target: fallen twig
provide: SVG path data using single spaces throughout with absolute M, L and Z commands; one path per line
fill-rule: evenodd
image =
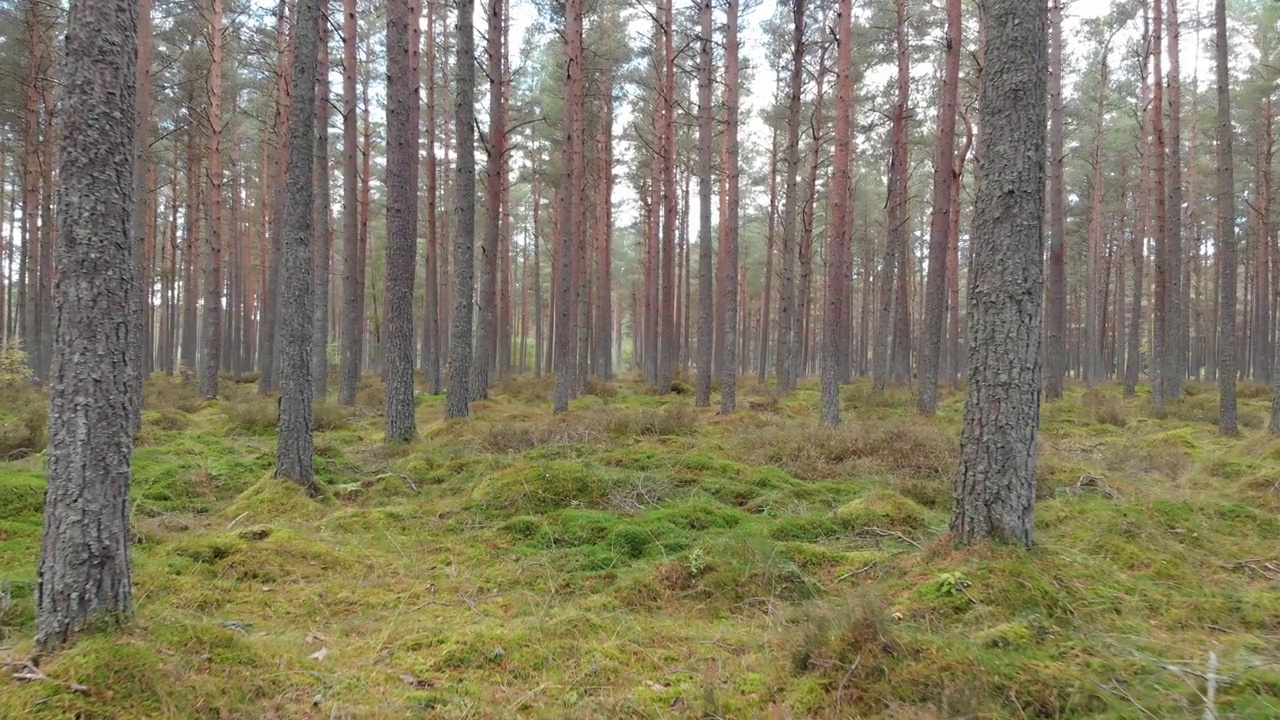
M 1068 493 L 1073 496 L 1078 497 L 1086 491 L 1092 490 L 1109 499 L 1116 499 L 1117 495 L 1105 482 L 1102 478 L 1086 473 L 1080 476 L 1076 484 L 1068 489 Z
M 849 578 L 870 570 L 878 565 L 878 562 L 874 561 L 863 567 L 846 573 L 845 573 L 834 580 L 833 584 L 837 584 Z
M 920 543 L 906 536 L 900 532 L 876 527 L 864 527 L 859 532 L 870 533 L 882 537 L 894 537 L 899 539 L 912 545 L 918 549 L 923 549 Z
M 230 522 L 227 526 L 227 530 L 231 530 L 241 520 L 248 516 L 249 512 L 246 511 L 238 516 Z
M 1112 693 L 1128 701 L 1147 717 L 1153 720 L 1161 720 L 1156 716 L 1145 708 L 1125 690 L 1114 683 L 1107 685 L 1095 682 L 1094 684 L 1105 691 Z

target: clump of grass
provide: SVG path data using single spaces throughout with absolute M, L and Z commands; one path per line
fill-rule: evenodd
M 146 412 L 143 417 L 145 425 L 149 425 L 159 430 L 171 432 L 186 430 L 191 426 L 191 419 L 190 415 L 181 411 L 172 409 L 162 409 L 155 412 Z
M 350 409 L 329 401 L 317 402 L 313 407 L 313 428 L 317 431 L 325 432 L 343 429 L 349 427 L 351 418 Z
M 365 375 L 359 379 L 356 389 L 356 405 L 360 408 L 377 412 L 384 408 L 385 400 L 385 387 L 380 377 L 373 375 Z
M 615 400 L 618 396 L 619 392 L 617 386 L 610 382 L 602 380 L 595 376 L 591 376 L 586 379 L 585 384 L 584 391 L 586 395 L 594 396 L 606 401 Z
M 839 689 L 852 692 L 862 683 L 852 681 L 856 678 L 872 677 L 882 671 L 880 664 L 883 658 L 900 650 L 883 598 L 875 598 L 868 595 L 856 595 L 831 603 L 813 603 L 804 607 L 794 627 L 788 628 L 787 635 L 793 639 L 788 651 L 792 671 L 796 673 L 819 673 L 828 675 L 833 679 L 846 678 Z
M 554 375 L 546 374 L 541 377 L 525 376 L 508 376 L 500 379 L 492 388 L 495 395 L 526 403 L 545 403 L 550 402 L 554 385 Z
M 269 435 L 278 427 L 279 406 L 276 398 L 254 395 L 229 398 L 220 405 L 220 409 L 235 430 L 256 435 Z
M 607 431 L 616 437 L 669 436 L 690 435 L 697 427 L 697 416 L 688 405 L 672 403 L 664 406 L 660 409 L 647 408 L 623 411 L 611 415 L 607 422 Z
M 516 420 L 499 422 L 486 428 L 480 442 L 484 449 L 491 453 L 504 454 L 520 454 L 536 448 L 553 448 L 559 446 L 597 444 L 604 438 L 601 419 L 596 413 L 573 413 L 534 420 Z
M 48 403 L 36 392 L 22 392 L 22 404 L 10 406 L 18 413 L 9 417 L 0 416 L 0 460 L 11 460 L 20 459 L 43 451 L 48 446 Z
M 852 529 L 873 528 L 905 532 L 920 531 L 927 526 L 927 518 L 925 512 L 916 502 L 891 490 L 879 488 L 840 507 L 835 513 L 843 525 Z
M 156 376 L 144 384 L 143 393 L 143 409 L 170 410 L 191 414 L 199 410 L 203 402 L 199 395 L 198 388 L 194 383 L 187 383 L 172 377 Z
M 884 472 L 905 477 L 926 478 L 950 477 L 958 457 L 957 437 L 947 435 L 934 425 L 913 420 L 886 419 L 878 422 L 851 422 L 834 429 L 823 428 L 811 423 L 776 423 L 746 435 L 746 450 L 759 461 L 777 466 L 797 477 L 809 480 L 822 480 L 861 474 Z
M 1116 394 L 1104 391 L 1099 388 L 1089 388 L 1081 396 L 1080 403 L 1094 423 L 1121 428 L 1127 426 L 1129 419 L 1122 401 Z

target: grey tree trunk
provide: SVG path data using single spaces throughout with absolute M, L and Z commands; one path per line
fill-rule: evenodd
M 476 342 L 469 390 L 472 401 L 487 398 L 496 342 L 497 290 L 498 258 L 502 208 L 501 201 L 503 137 L 502 58 L 502 0 L 489 0 L 487 10 L 488 19 L 487 36 L 487 73 L 489 77 L 489 133 L 486 151 L 485 202 L 485 228 L 481 250 Z
M 948 288 L 949 236 L 952 210 L 951 195 L 955 157 L 956 107 L 958 92 L 962 24 L 960 0 L 947 0 L 948 25 L 938 118 L 938 134 L 934 166 L 929 261 L 925 303 L 924 338 L 921 350 L 918 412 L 922 415 L 931 415 L 937 412 L 937 390 L 941 364 Z
M 967 397 L 951 530 L 955 541 L 965 545 L 988 537 L 1028 545 L 1033 541 L 1036 436 L 1039 424 L 1041 319 L 1043 280 L 1043 223 L 1045 184 L 1048 54 L 1046 4 L 1016 0 L 988 0 L 983 6 L 988 26 L 1001 29 L 987 36 L 986 63 L 980 94 L 983 111 L 983 179 L 977 195 L 970 305 L 970 349 Z
M 711 0 L 700 0 L 700 38 L 698 93 L 698 150 L 699 248 L 698 273 L 699 312 L 698 316 L 696 406 L 710 407 L 713 351 L 712 344 L 712 318 L 714 310 L 714 300 L 712 295 L 711 170 L 712 125 L 711 88 L 712 77 Z
M 475 66 L 473 19 L 474 0 L 457 0 L 457 23 L 455 119 L 457 130 L 457 183 L 454 189 L 456 209 L 454 312 L 450 343 L 449 384 L 446 400 L 446 418 L 463 418 L 469 415 L 469 379 L 472 362 L 473 338 L 472 330 L 473 318 L 475 212 L 475 130 L 474 126 Z
M 1061 399 L 1066 371 L 1066 317 L 1067 301 L 1065 248 L 1064 179 L 1065 160 L 1063 120 L 1063 35 L 1062 30 L 1063 0 L 1050 0 L 1050 75 L 1048 85 L 1050 109 L 1048 137 L 1050 247 L 1046 345 L 1045 352 L 1045 391 L 1049 399 Z
M 1236 210 L 1234 172 L 1232 150 L 1233 138 L 1230 103 L 1229 53 L 1226 4 L 1225 0 L 1215 0 L 1218 143 L 1218 206 L 1219 216 L 1217 265 L 1219 272 L 1219 356 L 1218 371 L 1220 398 L 1220 433 L 1231 436 L 1237 433 L 1236 356 L 1237 249 L 1235 236 Z
M 283 244 L 280 266 L 281 289 L 280 338 L 280 384 L 281 390 L 276 475 L 294 480 L 313 496 L 317 491 L 313 476 L 312 392 L 312 304 L 313 300 L 311 242 L 313 231 L 313 160 L 315 121 L 315 102 L 300 101 L 290 104 L 289 151 Z M 318 57 L 318 38 L 321 19 L 320 0 L 297 0 L 294 51 L 291 73 L 292 88 L 316 88 Z
M 740 183 L 738 135 L 739 93 L 739 69 L 738 28 L 739 0 L 726 0 L 726 87 L 725 91 L 727 148 L 726 208 L 727 226 L 724 237 L 726 248 L 722 255 L 727 266 L 721 270 L 725 281 L 721 291 L 725 307 L 725 344 L 721 374 L 721 413 L 733 413 L 736 409 L 736 383 L 739 370 L 738 337 L 739 307 L 739 233 Z M 748 335 L 744 330 L 743 339 Z
M 321 399 L 327 395 L 329 370 L 328 351 L 329 341 L 330 287 L 332 240 L 330 220 L 331 198 L 329 167 L 329 84 L 328 80 L 329 62 L 327 21 L 320 24 L 318 84 L 316 95 L 317 117 L 316 121 L 314 183 L 315 181 L 314 215 L 315 240 L 318 244 L 313 254 L 315 263 L 312 376 L 315 397 Z M 328 0 L 321 0 L 324 18 L 328 16 Z
M 851 158 L 852 52 L 852 0 L 841 0 L 838 5 L 837 34 L 837 61 L 836 142 L 833 162 L 831 230 L 826 261 L 826 302 L 821 352 L 821 411 L 824 424 L 832 428 L 840 423 L 840 402 L 839 387 L 842 371 L 839 360 L 839 335 L 844 332 L 847 321 L 843 313 L 848 249 L 851 232 L 849 213 Z
M 69 10 L 62 81 L 64 106 L 59 205 L 58 266 L 51 386 L 49 468 L 37 597 L 37 644 L 49 651 L 96 623 L 122 623 L 131 610 L 128 503 L 133 435 L 131 420 L 138 398 L 132 391 L 130 342 L 137 342 L 131 327 L 137 282 L 130 228 L 134 189 L 138 8 L 136 0 L 72 0 Z
M 357 98 L 356 87 L 357 37 L 356 0 L 345 0 L 343 32 L 344 45 L 343 70 L 343 295 L 338 401 L 343 405 L 354 405 L 359 374 L 362 341 L 360 316 L 363 285 L 360 281 L 360 259 L 361 249 L 359 231 L 357 150 Z
M 784 197 L 781 234 L 782 272 L 780 280 L 777 341 L 777 373 L 779 389 L 785 393 L 794 389 L 796 353 L 794 333 L 797 304 L 795 294 L 796 228 L 798 193 L 800 111 L 805 47 L 805 0 L 792 0 L 793 19 L 792 54 L 789 89 Z
M 385 399 L 384 440 L 391 442 L 410 440 L 416 433 L 414 387 L 413 300 L 416 268 L 419 148 L 419 77 L 418 26 L 420 14 L 418 0 L 391 0 L 387 12 L 388 83 L 387 96 L 387 241 L 385 271 L 385 331 L 383 335 Z

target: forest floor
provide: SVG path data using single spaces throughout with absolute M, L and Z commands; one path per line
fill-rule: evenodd
M 254 396 L 252 386 L 226 384 L 227 399 L 200 403 L 193 389 L 159 377 L 148 385 L 144 426 L 133 461 L 135 623 L 122 633 L 89 635 L 39 666 L 47 679 L 21 682 L 9 677 L 32 652 L 33 600 L 44 488 L 40 454 L 0 463 L 0 717 L 5 718 L 1024 718 L 1201 718 L 1211 684 L 1218 718 L 1280 718 L 1280 441 L 1265 434 L 1269 388 L 1242 387 L 1242 436 L 1226 440 L 1215 432 L 1217 393 L 1195 384 L 1184 401 L 1157 413 L 1145 398 L 1121 400 L 1119 387 L 1070 388 L 1066 399 L 1045 406 L 1038 476 L 1037 547 L 953 549 L 945 541 L 964 396 L 948 391 L 937 418 L 919 419 L 908 391 L 874 394 L 864 382 L 844 389 L 844 427 L 822 430 L 812 384 L 783 399 L 748 381 L 738 415 L 694 409 L 689 395 L 654 396 L 633 380 L 595 385 L 562 417 L 549 414 L 550 379 L 504 382 L 468 421 L 442 423 L 442 397 L 419 396 L 419 440 L 394 447 L 381 443 L 381 390 L 367 380 L 354 412 L 323 404 L 317 411 L 317 468 L 324 494 L 314 501 L 273 475 L 275 401 Z M 0 405 L 0 457 L 40 444 L 42 399 L 11 394 Z

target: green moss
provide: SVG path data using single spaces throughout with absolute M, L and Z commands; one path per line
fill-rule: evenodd
M 840 527 L 828 517 L 820 516 L 798 516 L 796 517 L 783 517 L 773 524 L 769 531 L 769 536 L 775 540 L 794 541 L 815 541 L 834 536 L 840 533 Z
M 0 511 L 0 520 L 24 520 L 42 515 L 43 511 L 45 490 L 47 483 L 42 475 L 31 471 L 15 470 L 7 470 L 0 473 Z
M 856 529 L 872 527 L 903 532 L 923 530 L 927 524 L 926 512 L 914 501 L 896 492 L 886 489 L 877 489 L 858 499 L 841 506 L 836 512 L 836 516 L 845 527 Z
M 309 497 L 299 485 L 286 479 L 268 475 L 249 487 L 228 504 L 217 516 L 228 521 L 268 522 L 283 519 L 301 520 L 317 519 L 325 514 L 325 507 L 318 501 Z
M 472 493 L 472 499 L 480 508 L 499 513 L 524 512 L 544 512 L 575 506 L 594 506 L 604 499 L 613 483 L 613 478 L 598 468 L 575 462 L 554 461 L 532 465 L 518 465 L 498 473 L 478 485 Z

